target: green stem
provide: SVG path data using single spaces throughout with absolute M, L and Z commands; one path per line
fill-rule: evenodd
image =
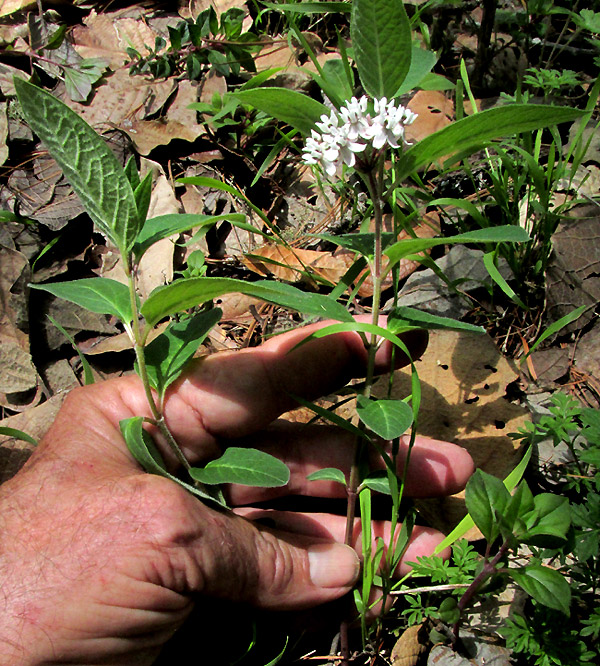
M 133 272 L 129 268 L 125 261 L 128 283 L 132 316 L 131 335 L 138 367 L 138 371 L 155 424 L 163 436 L 179 462 L 188 471 L 191 467 L 170 431 L 164 419 L 161 406 L 157 405 L 150 383 L 146 366 L 144 349 L 146 336 L 142 334 L 139 323 L 140 315 L 138 308 Z
M 372 323 L 376 325 L 379 319 L 382 276 L 382 231 L 383 221 L 381 205 L 383 160 L 381 156 L 374 167 L 370 169 L 365 180 L 373 203 L 373 210 L 375 222 L 374 245 L 374 257 L 371 269 L 371 273 L 373 281 L 373 294 Z M 358 438 L 355 447 L 355 453 L 347 489 L 348 498 L 345 541 L 348 546 L 352 544 L 353 525 L 356 511 L 356 501 L 360 479 L 360 464 L 364 455 L 364 442 L 362 438 Z M 368 355 L 366 377 L 363 395 L 370 397 L 374 377 L 375 357 L 377 349 L 377 335 L 372 333 L 368 347 Z M 358 427 L 363 429 L 362 423 Z
M 371 268 L 373 284 L 372 324 L 378 324 L 381 300 L 382 268 L 382 229 L 383 225 L 382 206 L 383 156 L 379 156 L 373 168 L 369 170 L 365 179 L 373 204 L 373 211 L 375 223 L 374 242 L 374 256 Z M 356 514 L 356 501 L 361 480 L 360 475 L 361 467 L 365 454 L 365 444 L 363 438 L 358 437 L 355 445 L 354 458 L 351 468 L 347 489 L 347 505 L 345 539 L 344 543 L 352 546 L 354 522 Z M 372 334 L 368 346 L 367 370 L 363 395 L 370 398 L 374 376 L 375 362 L 378 340 L 377 335 Z M 343 621 L 340 628 L 340 636 L 342 660 L 342 666 L 347 665 L 349 657 L 348 634 L 348 621 Z M 364 431 L 364 425 L 359 423 L 358 427 Z M 366 561 L 364 566 L 371 566 Z

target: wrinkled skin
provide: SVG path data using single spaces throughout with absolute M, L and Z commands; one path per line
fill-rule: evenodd
M 312 399 L 331 392 L 365 371 L 366 353 L 357 333 L 343 333 L 316 340 L 289 351 L 318 324 L 276 337 L 259 348 L 214 355 L 196 363 L 169 393 L 165 405 L 166 421 L 192 464 L 215 458 L 229 443 L 259 445 L 288 463 L 292 480 L 285 489 L 231 487 L 226 492 L 235 512 L 210 508 L 167 479 L 143 473 L 127 451 L 119 430 L 118 421 L 136 415 L 149 415 L 144 392 L 136 376 L 117 379 L 72 391 L 40 446 L 20 473 L 0 488 L 0 645 L 0 664 L 151 664 L 164 644 L 182 624 L 197 602 L 210 610 L 210 599 L 240 601 L 265 609 L 288 610 L 308 608 L 337 599 L 350 590 L 360 571 L 356 551 L 342 544 L 345 520 L 342 516 L 274 511 L 270 528 L 263 525 L 266 512 L 246 505 L 289 493 L 328 497 L 343 496 L 341 485 L 325 481 L 307 483 L 305 475 L 323 466 L 350 467 L 353 441 L 334 428 L 314 429 L 271 422 L 295 405 L 290 393 Z M 420 438 L 412 454 L 407 492 L 413 496 L 440 496 L 461 490 L 472 471 L 472 461 L 463 448 Z M 407 562 L 430 552 L 443 537 L 432 529 L 416 528 L 405 556 Z M 415 333 L 405 339 L 416 355 L 422 353 L 426 338 Z M 377 371 L 384 371 L 389 365 L 389 347 L 378 350 Z M 153 433 L 174 470 L 176 465 L 160 438 Z M 380 523 L 375 530 L 385 535 L 386 524 Z M 361 539 L 356 526 L 356 549 Z

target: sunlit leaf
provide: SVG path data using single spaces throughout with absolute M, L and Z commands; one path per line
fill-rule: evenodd
M 312 481 L 325 480 L 337 482 L 343 485 L 346 485 L 346 479 L 344 473 L 340 469 L 334 468 L 324 468 L 306 476 L 307 480 Z
M 412 408 L 406 402 L 399 400 L 374 399 L 359 395 L 357 399 L 357 414 L 360 420 L 377 435 L 386 440 L 391 440 L 403 435 L 413 422 Z
M 32 288 L 43 290 L 63 299 L 100 314 L 112 315 L 124 322 L 129 323 L 132 319 L 130 296 L 127 286 L 111 278 L 97 278 L 85 278 L 73 281 L 42 284 L 31 284 Z
M 502 513 L 510 498 L 509 493 L 500 479 L 477 469 L 467 483 L 465 495 L 465 503 L 470 516 L 487 541 L 491 543 L 497 538 L 499 531 L 497 516 Z
M 160 452 L 149 434 L 143 429 L 143 417 L 134 417 L 120 421 L 119 426 L 123 437 L 130 453 L 146 472 L 167 478 L 183 487 L 191 493 L 203 499 L 225 505 L 224 501 L 220 492 L 207 493 L 202 489 L 187 483 L 169 473 Z
M 173 322 L 168 328 L 145 347 L 145 353 L 146 367 L 151 384 L 162 396 L 167 388 L 178 378 L 188 362 L 193 356 L 212 328 L 219 320 L 222 314 L 221 309 L 215 308 L 178 322 Z
M 319 294 L 305 292 L 290 285 L 269 281 L 250 282 L 231 278 L 198 277 L 178 280 L 171 284 L 154 290 L 142 306 L 141 310 L 149 325 L 153 326 L 165 316 L 194 307 L 228 293 L 240 293 L 258 298 L 304 314 L 335 319 L 339 321 L 353 321 L 353 318 L 343 306 L 332 298 Z
M 384 254 L 390 259 L 390 266 L 395 264 L 407 256 L 417 254 L 431 248 L 441 245 L 447 245 L 467 243 L 525 242 L 532 240 L 524 229 L 515 225 L 503 225 L 496 227 L 488 227 L 446 237 L 430 238 L 410 238 L 402 240 L 384 249 Z
M 425 329 L 440 329 L 464 331 L 480 334 L 485 333 L 485 328 L 454 319 L 431 314 L 408 306 L 398 306 L 392 310 L 388 316 L 387 327 L 391 332 L 396 333 L 408 327 L 417 327 Z
M 571 595 L 571 589 L 565 578 L 557 571 L 538 564 L 534 564 L 520 569 L 511 569 L 511 574 L 516 583 L 532 597 L 541 604 L 560 611 L 568 615 L 570 607 Z
M 310 135 L 311 130 L 315 128 L 315 123 L 319 121 L 321 115 L 325 114 L 329 115 L 329 108 L 305 94 L 285 88 L 271 87 L 269 88 L 256 88 L 237 92 L 231 94 L 245 104 L 251 105 L 276 119 L 285 123 L 296 129 L 305 135 Z
M 0 435 L 2 435 L 26 442 L 35 446 L 38 444 L 37 440 L 28 434 L 21 430 L 5 426 L 0 426 Z
M 351 19 L 351 38 L 359 76 L 366 93 L 375 98 L 392 98 L 399 89 L 409 70 L 412 52 L 412 41 L 410 24 L 402 1 L 396 0 L 353 0 Z
M 97 227 L 122 251 L 126 252 L 132 247 L 141 224 L 131 185 L 116 157 L 105 142 L 80 116 L 51 94 L 15 76 L 14 85 L 25 117 L 32 130 L 38 135 L 60 167 Z
M 269 487 L 280 487 L 288 484 L 290 472 L 287 466 L 277 458 L 257 449 L 229 447 L 221 457 L 206 464 L 205 468 L 192 468 L 190 471 L 191 477 L 208 485 L 227 483 L 234 483 L 248 486 Z
M 245 223 L 245 218 L 243 214 L 232 213 L 223 215 L 177 214 L 168 214 L 149 219 L 145 223 L 139 234 L 133 247 L 133 252 L 138 261 L 151 245 L 164 238 L 199 227 L 211 226 L 220 221 L 228 221 L 233 225 L 263 236 L 267 236 L 263 232 Z
M 459 120 L 420 141 L 406 151 L 396 166 L 396 182 L 401 182 L 412 173 L 442 157 L 463 153 L 470 148 L 474 150 L 486 142 L 495 139 L 575 120 L 586 113 L 575 108 L 528 104 L 511 104 L 506 106 L 493 108 Z

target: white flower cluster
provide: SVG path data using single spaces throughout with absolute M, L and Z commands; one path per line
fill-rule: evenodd
M 307 138 L 303 154 L 304 161 L 311 165 L 320 164 L 328 175 L 334 175 L 342 162 L 349 166 L 354 166 L 356 159 L 355 154 L 363 151 L 370 145 L 377 150 L 381 149 L 386 143 L 393 148 L 398 148 L 401 142 L 407 144 L 404 134 L 405 126 L 413 123 L 417 115 L 408 109 L 384 98 L 373 100 L 374 112 L 372 116 L 367 111 L 368 98 L 363 95 L 358 101 L 354 96 L 338 112 L 334 110 L 328 115 L 324 114 L 316 125 L 320 132 L 312 130 L 311 137 Z

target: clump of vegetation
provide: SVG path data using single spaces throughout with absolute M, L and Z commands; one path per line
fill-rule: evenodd
M 194 106 L 215 141 L 224 136 L 236 148 L 268 126 L 272 131 L 260 147 L 264 159 L 254 183 L 283 149 L 312 168 L 318 186 L 348 193 L 358 188 L 367 204 L 356 208 L 358 232 L 319 235 L 319 240 L 355 253 L 353 260 L 337 285 L 318 279 L 312 292 L 275 280 L 252 281 L 209 274 L 203 252 L 193 253 L 178 278 L 140 299 L 136 273 L 143 255 L 159 240 L 201 226 L 205 231 L 222 221 L 294 251 L 268 215 L 234 186 L 206 177 L 180 178 L 180 184 L 209 186 L 238 198 L 252 215 L 165 215 L 148 219 L 152 176 L 141 178 L 134 158 L 123 169 L 104 141 L 78 116 L 49 93 L 16 77 L 15 85 L 24 116 L 62 169 L 98 229 L 119 252 L 128 284 L 102 277 L 33 285 L 44 291 L 120 321 L 131 341 L 155 424 L 185 470 L 179 477 L 169 473 L 139 416 L 120 425 L 130 451 L 148 472 L 168 477 L 204 501 L 226 508 L 220 485 L 228 482 L 267 487 L 286 485 L 290 472 L 281 462 L 257 450 L 233 448 L 204 467 L 192 467 L 168 429 L 162 413 L 165 394 L 223 314 L 214 301 L 225 294 L 239 292 L 300 313 L 305 318 L 326 317 L 336 322 L 313 337 L 354 330 L 361 336 L 370 355 L 366 381 L 355 388 L 356 422 L 306 402 L 317 415 L 352 433 L 355 439 L 354 463 L 348 479 L 340 469 L 322 469 L 309 478 L 332 480 L 347 489 L 347 543 L 357 515 L 362 524 L 363 575 L 354 597 L 361 628 L 362 650 L 371 646 L 376 630 L 367 622 L 373 589 L 396 599 L 396 614 L 411 626 L 430 619 L 451 627 L 449 641 L 458 647 L 474 601 L 516 584 L 529 598 L 522 612 L 509 619 L 502 633 L 514 654 L 526 664 L 587 664 L 599 661 L 600 614 L 597 607 L 600 560 L 600 411 L 583 407 L 562 393 L 554 394 L 550 414 L 515 435 L 527 445 L 527 458 L 505 482 L 479 470 L 466 489 L 467 520 L 443 544 L 453 546 L 450 562 L 435 556 L 419 559 L 408 576 L 398 582 L 395 576 L 417 515 L 404 505 L 406 477 L 397 473 L 401 436 L 409 438 L 409 455 L 417 434 L 421 392 L 417 369 L 411 360 L 412 393 L 399 400 L 372 395 L 375 353 L 384 339 L 394 344 L 397 353 L 408 353 L 401 334 L 420 328 L 483 333 L 482 327 L 397 305 L 397 289 L 384 327 L 379 323 L 386 278 L 397 288 L 401 260 L 409 258 L 440 272 L 428 251 L 455 243 L 483 248 L 490 294 L 529 314 L 542 303 L 554 232 L 574 202 L 556 205 L 553 198 L 565 179 L 571 183 L 586 154 L 585 125 L 594 115 L 600 83 L 590 88 L 582 109 L 531 103 L 538 90 L 545 100 L 583 83 L 579 74 L 566 69 L 528 68 L 508 103 L 478 113 L 465 63 L 455 86 L 457 108 L 466 108 L 465 93 L 474 112 L 411 145 L 405 131 L 416 115 L 400 102 L 409 90 L 440 86 L 440 76 L 433 73 L 437 57 L 430 49 L 413 45 L 418 31 L 427 46 L 436 30 L 433 10 L 455 4 L 432 0 L 409 15 L 398 0 L 354 0 L 340 3 L 259 3 L 278 15 L 314 66 L 311 94 L 269 84 L 274 71 L 257 72 L 258 33 L 243 29 L 244 10 L 232 8 L 218 16 L 212 7 L 174 26 L 145 53 L 129 48 L 131 76 L 202 78 L 211 72 L 228 79 L 228 92 Z M 348 18 L 346 35 L 339 34 L 339 57 L 321 64 L 296 19 L 335 11 Z M 534 39 L 550 40 L 551 17 L 560 13 L 592 47 L 599 29 L 596 12 L 567 10 L 546 1 L 527 4 L 527 15 L 547 17 Z M 443 160 L 438 172 L 451 174 L 457 163 L 472 183 L 477 166 L 487 187 L 477 188 L 471 200 L 455 197 L 434 198 L 423 170 Z M 553 485 L 534 479 L 522 480 L 530 454 L 546 438 L 568 445 L 569 458 L 545 471 Z M 438 209 L 453 225 L 453 232 L 433 238 L 417 238 L 410 225 L 423 202 Z M 391 546 L 371 537 L 374 493 L 390 496 Z M 356 295 L 367 276 L 373 283 L 370 324 L 354 320 Z M 566 150 L 558 125 L 581 118 L 581 129 Z M 479 549 L 460 538 L 471 520 L 481 532 L 484 543 Z M 347 663 L 351 654 L 347 622 L 341 622 L 341 659 Z M 482 22 L 480 38 L 489 40 L 478 53 L 479 66 L 490 59 L 491 39 Z M 367 464 L 374 450 L 384 457 L 385 472 L 374 472 Z M 500 258 L 507 262 L 513 278 L 503 278 L 498 268 Z M 488 23 L 496 3 L 483 3 Z M 168 327 L 150 342 L 157 326 L 165 321 Z M 385 214 L 392 217 L 392 231 L 384 229 Z M 560 321 L 537 341 L 560 329 Z M 391 442 L 389 452 L 381 449 L 381 440 Z M 44 48 L 60 41 L 57 34 Z

